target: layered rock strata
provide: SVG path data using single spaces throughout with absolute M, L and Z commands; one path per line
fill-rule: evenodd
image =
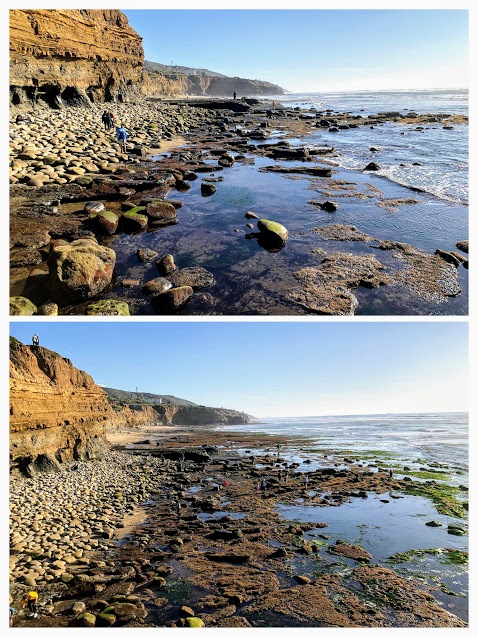
M 218 424 L 223 424 L 232 425 L 236 424 L 249 423 L 251 419 L 249 415 L 234 410 L 201 406 L 164 404 L 162 405 L 155 405 L 154 408 L 160 416 L 162 424 L 174 424 L 184 426 L 194 426 Z
M 113 100 L 126 101 L 136 98 L 139 94 L 138 87 L 143 75 L 143 55 L 142 39 L 129 25 L 126 16 L 118 10 L 31 10 L 10 10 L 10 80 L 12 105 L 31 104 L 41 100 L 52 106 L 60 106 L 64 103 L 79 105 L 97 101 Z
M 106 423 L 112 412 L 105 393 L 86 372 L 78 370 L 69 360 L 42 346 L 27 346 L 11 338 L 10 349 L 10 452 L 13 465 L 28 473 L 37 468 L 54 468 L 60 463 L 75 460 L 101 457 L 107 451 L 108 445 L 105 437 Z

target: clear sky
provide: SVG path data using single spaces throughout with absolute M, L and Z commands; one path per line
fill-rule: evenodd
M 189 321 L 185 322 L 89 321 L 11 322 L 10 333 L 28 345 L 34 332 L 40 336 L 40 344 L 70 359 L 75 366 L 91 374 L 97 383 L 120 389 L 174 395 L 204 405 L 237 409 L 259 417 L 450 411 L 467 411 L 467 325 L 463 322 L 281 322 Z
M 213 70 L 227 75 L 270 81 L 292 92 L 347 91 L 386 89 L 464 88 L 468 87 L 468 12 L 462 9 L 388 10 L 367 9 L 311 10 L 214 10 L 210 9 L 160 10 L 124 10 L 132 27 L 142 36 L 146 59 L 155 62 Z

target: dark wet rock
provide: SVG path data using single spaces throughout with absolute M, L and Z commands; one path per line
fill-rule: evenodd
M 57 304 L 52 302 L 46 302 L 44 303 L 38 307 L 38 314 L 44 316 L 57 316 L 58 314 L 58 309 L 59 309 Z
M 96 215 L 95 219 L 99 228 L 107 234 L 114 234 L 118 228 L 119 218 L 115 213 L 104 210 Z
M 33 315 L 37 313 L 37 308 L 28 298 L 20 296 L 14 296 L 10 297 L 9 304 L 9 314 L 12 316 L 29 316 Z
M 468 263 L 467 259 L 462 255 L 458 252 L 454 251 L 450 251 L 450 254 L 460 263 L 458 264 L 463 264 Z
M 176 286 L 190 286 L 195 290 L 211 286 L 215 283 L 214 276 L 204 268 L 196 266 L 196 267 L 183 268 L 168 275 L 168 277 L 172 284 Z
M 458 526 L 454 525 L 448 525 L 447 529 L 448 534 L 450 534 L 458 536 L 462 536 L 467 534 L 467 532 L 465 528 Z
M 147 262 L 151 261 L 156 257 L 158 256 L 158 252 L 155 251 L 151 249 L 145 248 L 139 248 L 136 253 L 139 261 L 143 262 Z
M 432 520 L 433 521 L 426 522 L 426 526 L 433 527 L 441 527 L 442 525 L 442 523 L 438 521 Z
M 364 170 L 367 171 L 377 171 L 381 170 L 381 166 L 378 164 L 374 162 L 370 162 L 365 166 Z
M 194 171 L 190 171 L 184 174 L 184 180 L 189 181 L 193 181 L 197 179 L 198 177 L 197 173 L 193 172 Z
M 297 584 L 302 585 L 306 585 L 311 583 L 311 579 L 306 576 L 302 575 L 294 575 L 293 578 Z
M 204 196 L 210 196 L 214 194 L 216 192 L 217 188 L 214 184 L 210 183 L 205 183 L 204 180 L 201 184 L 201 194 Z
M 288 231 L 283 225 L 277 222 L 265 219 L 259 219 L 257 226 L 263 240 L 267 245 L 276 246 L 283 246 L 288 238 Z
M 100 300 L 87 306 L 86 314 L 92 316 L 129 316 L 130 314 L 128 305 L 126 302 L 112 299 L 108 299 L 104 300 Z
M 380 149 L 376 147 L 371 147 L 369 148 L 370 152 L 380 152 Z
M 338 209 L 338 205 L 336 202 L 330 201 L 326 201 L 320 204 L 319 204 L 322 209 L 328 212 L 334 212 Z
M 166 313 L 174 313 L 183 307 L 191 297 L 193 293 L 193 289 L 189 286 L 180 286 L 182 287 L 173 288 L 161 294 L 152 297 L 152 302 L 155 312 L 159 314 Z
M 464 240 L 456 243 L 455 246 L 457 248 L 463 252 L 467 254 L 468 254 L 469 244 L 468 240 Z
M 142 287 L 142 291 L 146 294 L 151 295 L 161 294 L 161 293 L 165 292 L 172 287 L 172 283 L 167 279 L 163 277 L 158 277 L 148 282 Z
M 309 167 L 305 166 L 301 167 L 286 167 L 279 165 L 269 166 L 263 167 L 258 170 L 261 172 L 268 172 L 290 174 L 304 174 L 313 176 L 318 177 L 330 177 L 333 173 L 332 169 L 323 167 Z
M 361 241 L 366 242 L 373 241 L 375 238 L 362 232 L 356 226 L 341 224 L 333 224 L 329 225 L 314 228 L 310 231 L 320 235 L 323 239 L 341 241 Z
M 52 249 L 48 258 L 48 264 L 50 276 L 50 290 L 52 299 L 61 306 L 80 302 L 96 296 L 111 284 L 117 254 L 112 249 L 100 245 L 94 240 L 90 238 L 76 240 L 66 245 L 56 246 Z
M 40 251 L 36 250 L 32 248 L 12 248 L 10 251 L 10 267 L 15 267 L 30 266 L 39 265 L 43 261 L 43 257 Z
M 343 556 L 347 558 L 362 562 L 368 562 L 372 559 L 372 555 L 360 546 L 358 545 L 351 545 L 341 540 L 337 540 L 335 545 L 330 545 L 327 550 L 330 553 Z
M 125 288 L 132 288 L 137 286 L 140 284 L 140 280 L 135 278 L 125 278 L 121 280 L 121 286 Z
M 245 217 L 249 219 L 258 219 L 259 217 L 258 215 L 253 212 L 249 211 L 245 213 Z
M 139 206 L 129 211 L 124 213 L 121 218 L 121 226 L 125 232 L 141 232 L 147 227 L 148 223 L 148 216 L 140 213 L 145 209 Z
M 105 210 L 105 207 L 103 203 L 99 201 L 90 201 L 92 202 L 87 202 L 84 207 L 85 212 L 86 212 L 90 214 L 97 214 Z
M 169 219 L 176 219 L 176 208 L 173 204 L 168 201 L 162 200 L 153 200 L 146 205 L 145 213 L 150 220 Z
M 224 177 L 222 176 L 218 176 L 220 177 L 209 177 L 203 178 L 202 182 L 212 183 L 216 183 L 224 181 Z
M 450 252 L 439 249 L 436 249 L 434 253 L 443 259 L 447 262 L 450 263 L 456 267 L 458 267 L 461 263 L 460 259 Z
M 251 558 L 251 556 L 247 554 L 225 553 L 211 553 L 209 552 L 204 554 L 208 560 L 216 562 L 228 562 L 234 564 L 243 564 L 249 562 Z
M 281 158 L 291 160 L 303 160 L 309 158 L 309 150 L 307 147 L 291 148 L 282 148 L 275 146 L 277 147 L 271 147 L 270 152 L 271 156 L 277 159 Z
M 234 157 L 228 153 L 223 154 L 218 160 L 218 165 L 226 167 L 228 167 L 232 166 L 235 162 Z
M 156 263 L 156 266 L 159 272 L 164 275 L 167 275 L 176 270 L 176 266 L 175 264 L 173 255 L 167 254 Z
M 191 186 L 188 182 L 183 179 L 177 179 L 175 183 L 175 187 L 177 191 L 183 192 L 188 190 L 192 187 Z

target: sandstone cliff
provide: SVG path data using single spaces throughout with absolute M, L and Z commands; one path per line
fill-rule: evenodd
M 165 425 L 169 423 L 184 426 L 191 426 L 221 424 L 229 425 L 247 423 L 252 419 L 247 414 L 240 412 L 234 410 L 201 406 L 186 406 L 167 404 L 162 405 L 155 405 L 154 408 L 159 414 L 161 419 L 161 423 Z
M 109 448 L 105 436 L 106 421 L 111 415 L 112 410 L 105 393 L 88 374 L 75 368 L 69 360 L 43 347 L 27 346 L 11 338 L 10 349 L 10 454 L 13 465 L 28 473 L 37 468 L 52 468 L 63 462 L 80 459 L 98 458 Z
M 41 99 L 51 106 L 60 106 L 63 102 L 71 104 L 87 104 L 91 101 L 125 100 L 134 99 L 139 95 L 138 85 L 143 79 L 143 54 L 142 39 L 129 25 L 126 16 L 118 10 L 10 10 L 10 76 L 11 100 L 13 104 L 30 104 Z
M 27 9 L 10 11 L 10 103 L 21 108 L 31 108 L 41 104 L 59 108 L 65 105 L 87 106 L 94 102 L 120 101 L 125 102 L 140 100 L 147 96 L 196 95 L 231 96 L 235 90 L 238 96 L 284 93 L 282 88 L 266 82 L 199 73 L 149 72 L 144 66 L 142 39 L 130 26 L 126 17 L 120 10 L 66 9 L 51 10 Z

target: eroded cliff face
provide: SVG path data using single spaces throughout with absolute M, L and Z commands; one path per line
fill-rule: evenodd
M 219 424 L 226 424 L 230 425 L 246 423 L 250 422 L 250 416 L 242 412 L 239 412 L 234 410 L 201 406 L 185 406 L 165 404 L 161 405 L 155 405 L 154 408 L 160 416 L 161 420 L 161 424 L 174 424 L 184 426 L 191 426 Z
M 105 433 L 106 422 L 111 415 L 112 410 L 105 393 L 88 374 L 75 368 L 69 360 L 43 347 L 28 346 L 11 339 L 10 348 L 10 454 L 13 465 L 28 473 L 37 468 L 53 468 L 62 462 L 101 457 L 108 449 Z
M 10 105 L 23 109 L 29 109 L 43 104 L 58 108 L 66 105 L 77 106 L 89 106 L 93 102 L 127 102 L 140 100 L 147 96 L 197 95 L 232 96 L 234 91 L 240 96 L 279 94 L 285 92 L 282 88 L 267 82 L 237 78 L 167 73 L 149 73 L 143 68 L 144 52 L 140 35 L 132 29 L 125 14 L 118 10 L 69 9 L 57 10 L 26 9 L 10 11 Z
M 142 81 L 144 56 L 141 37 L 129 26 L 126 16 L 118 10 L 48 10 L 10 10 L 10 78 L 11 102 L 15 105 L 25 104 L 30 106 L 35 102 L 44 101 L 51 106 L 60 106 L 64 103 L 78 105 L 112 100 L 125 101 L 137 98 L 141 93 L 140 86 Z
M 159 414 L 149 405 L 125 405 L 120 407 L 114 406 L 112 408 L 113 414 L 108 418 L 107 429 L 119 429 L 139 427 L 145 425 L 158 425 L 162 424 L 162 420 Z

